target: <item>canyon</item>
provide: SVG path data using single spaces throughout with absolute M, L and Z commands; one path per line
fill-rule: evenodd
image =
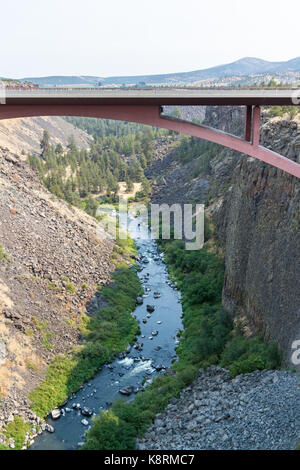
M 95 294 L 98 286 L 108 286 L 115 267 L 112 261 L 115 242 L 96 240 L 96 220 L 76 207 L 72 207 L 46 190 L 35 173 L 23 159 L 26 152 L 39 153 L 39 141 L 45 128 L 53 130 L 53 146 L 60 142 L 65 149 L 72 134 L 78 148 L 87 148 L 92 142 L 91 136 L 59 118 L 35 118 L 2 124 L 0 172 L 1 196 L 1 245 L 4 255 L 1 261 L 0 384 L 2 399 L 0 407 L 0 439 L 5 442 L 1 429 L 19 416 L 33 426 L 27 437 L 27 445 L 40 433 L 37 428 L 46 429 L 43 419 L 32 411 L 28 394 L 37 387 L 44 378 L 49 365 L 58 354 L 70 353 L 72 348 L 83 344 L 83 337 L 78 328 L 81 317 L 87 312 L 104 306 Z M 299 180 L 256 160 L 217 146 L 205 146 L 194 138 L 196 153 L 186 161 L 178 158 L 178 147 L 182 142 L 176 137 L 166 144 L 166 137 L 155 140 L 153 160 L 144 173 L 152 183 L 152 203 L 205 203 L 208 220 L 220 256 L 225 258 L 225 270 L 222 303 L 236 325 L 248 339 L 261 334 L 267 342 L 274 340 L 283 354 L 285 367 L 296 369 L 291 361 L 293 343 L 300 338 L 299 306 L 300 294 Z M 142 440 L 137 442 L 138 448 L 166 448 L 165 428 L 173 427 L 178 412 L 186 417 L 185 428 L 192 433 L 182 444 L 178 441 L 176 448 L 194 448 L 190 439 L 199 441 L 203 447 L 244 448 L 248 441 L 237 443 L 235 436 L 225 439 L 230 430 L 223 426 L 219 441 L 200 441 L 190 423 L 201 422 L 194 400 L 201 401 L 202 393 L 210 393 L 209 380 L 213 391 L 216 375 L 220 393 L 224 393 L 231 382 L 225 369 L 211 369 L 208 373 L 200 371 L 197 380 L 181 393 L 179 401 L 170 404 L 164 416 L 161 412 Z M 273 434 L 276 421 L 271 425 L 270 440 L 263 444 L 269 448 L 292 448 L 296 445 L 297 429 L 297 382 L 294 374 L 282 372 L 255 372 L 245 376 L 245 388 L 234 392 L 242 405 L 258 386 L 257 392 L 267 384 L 274 391 L 277 385 L 295 411 L 290 418 L 296 421 L 292 432 L 282 440 Z M 271 118 L 266 110 L 263 116 L 261 139 L 264 145 L 300 162 L 300 144 L 299 121 L 286 116 Z M 204 123 L 239 136 L 242 132 L 242 109 L 210 107 L 205 110 Z M 213 413 L 218 404 L 211 400 L 209 413 Z M 286 427 L 290 421 L 288 416 L 281 426 Z M 186 116 L 193 115 L 193 110 L 186 110 Z M 257 448 L 257 441 L 253 438 L 253 447 Z M 289 386 L 293 391 L 292 395 L 287 392 Z M 256 426 L 260 426 L 261 420 L 257 419 Z

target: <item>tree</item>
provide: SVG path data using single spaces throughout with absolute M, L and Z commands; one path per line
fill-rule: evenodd
M 180 119 L 181 117 L 181 112 L 179 107 L 174 107 L 170 113 L 170 115 L 171 117 Z
M 126 192 L 129 193 L 133 191 L 134 187 L 133 183 L 129 176 L 127 175 L 125 180 L 126 182 Z
M 55 154 L 60 155 L 64 152 L 64 150 L 61 144 L 62 143 L 58 143 L 56 146 L 55 150 Z
M 40 146 L 42 151 L 42 157 L 45 157 L 50 154 L 51 150 L 50 139 L 50 134 L 48 130 L 44 130 L 43 135 L 43 136 L 40 142 Z
M 94 217 L 95 217 L 98 206 L 97 200 L 93 198 L 89 197 L 86 202 L 85 209 L 86 212 L 90 215 Z
M 143 137 L 142 142 L 143 152 L 148 162 L 151 162 L 153 158 L 154 148 L 154 138 L 152 129 L 150 127 L 146 127 Z
M 69 138 L 67 148 L 68 146 L 68 148 L 71 152 L 75 152 L 77 149 L 76 143 L 75 140 L 73 133 Z
M 147 178 L 143 178 L 142 183 L 142 192 L 145 197 L 148 197 L 151 193 L 151 185 L 150 181 Z
M 143 169 L 145 169 L 147 165 L 147 161 L 145 155 L 142 153 L 141 153 L 138 158 L 139 158 L 139 161 Z
M 132 158 L 132 162 L 130 168 L 130 174 L 133 180 L 137 182 L 141 181 L 144 173 L 141 165 L 139 161 L 135 155 Z

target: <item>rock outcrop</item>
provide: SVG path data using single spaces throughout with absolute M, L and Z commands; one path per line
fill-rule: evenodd
M 291 344 L 300 338 L 300 183 L 299 179 L 252 158 L 224 149 L 211 163 L 212 170 L 211 185 L 213 194 L 219 196 L 217 208 L 214 212 L 218 237 L 224 249 L 226 270 L 223 294 L 223 302 L 226 309 L 257 332 L 262 332 L 267 339 L 275 339 L 285 356 L 286 362 L 295 367 L 290 361 L 292 354 Z M 278 119 L 268 120 L 265 115 L 261 133 L 261 141 L 263 145 L 300 163 L 300 129 L 297 122 Z M 213 122 L 222 122 L 222 110 L 218 111 L 219 119 L 215 117 L 216 111 L 212 110 L 212 116 L 206 116 Z M 240 121 L 237 116 L 234 132 L 239 132 Z

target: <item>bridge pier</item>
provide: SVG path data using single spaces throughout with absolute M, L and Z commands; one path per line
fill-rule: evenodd
M 245 113 L 245 126 L 244 133 L 245 139 L 246 141 L 251 142 L 252 138 L 252 126 L 253 110 L 253 106 L 246 106 Z
M 259 106 L 255 106 L 253 110 L 253 121 L 252 140 L 252 144 L 254 147 L 258 147 L 259 146 L 260 138 L 260 134 L 261 114 L 261 110 Z
M 260 106 L 247 106 L 245 112 L 245 129 L 244 131 L 245 141 L 252 143 L 253 146 L 258 147 L 260 139 L 260 129 L 261 115 L 261 111 Z

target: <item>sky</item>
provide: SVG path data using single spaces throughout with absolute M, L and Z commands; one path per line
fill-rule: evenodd
M 0 0 L 0 76 L 14 78 L 56 75 L 91 75 L 100 76 L 151 74 L 191 71 L 231 62 L 243 57 L 258 57 L 266 60 L 281 61 L 300 56 L 299 33 L 300 4 L 299 0 L 162 0 L 49 0 L 16 0 L 12 2 Z

